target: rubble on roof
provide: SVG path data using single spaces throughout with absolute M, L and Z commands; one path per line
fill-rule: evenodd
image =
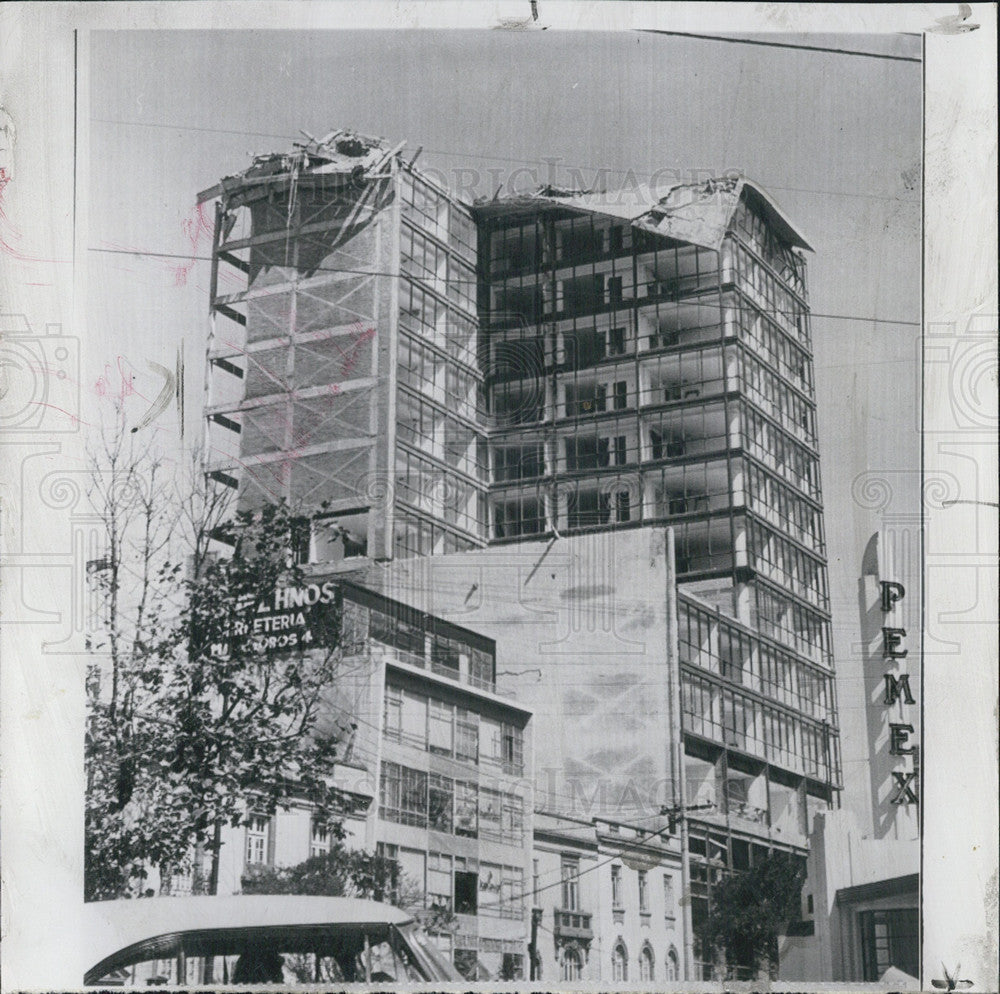
M 744 196 L 765 215 L 780 237 L 794 247 L 811 250 L 809 244 L 791 224 L 774 202 L 760 187 L 741 177 L 724 177 L 653 190 L 645 184 L 635 184 L 616 190 L 600 192 L 543 186 L 533 193 L 476 201 L 472 211 L 487 216 L 531 210 L 568 208 L 628 221 L 633 227 L 682 242 L 718 250 L 735 214 L 740 198 Z
M 249 167 L 241 172 L 225 177 L 216 185 L 198 195 L 198 203 L 221 197 L 234 204 L 262 195 L 264 191 L 287 189 L 293 184 L 336 183 L 338 177 L 353 181 L 377 169 L 402 148 L 401 144 L 390 150 L 383 139 L 341 130 L 332 132 L 318 140 L 307 134 L 305 142 L 294 142 L 291 150 L 255 156 Z

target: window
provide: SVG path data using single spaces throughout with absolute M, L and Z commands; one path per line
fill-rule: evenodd
M 478 791 L 475 784 L 458 782 L 455 785 L 455 834 L 475 838 L 478 834 Z
M 561 883 L 562 909 L 569 911 L 579 910 L 579 883 L 580 865 L 578 857 L 564 855 L 561 859 Z
M 479 791 L 479 801 L 478 808 L 479 828 L 483 835 L 498 838 L 501 834 L 502 808 L 502 794 L 498 791 L 482 787 Z
M 672 947 L 668 952 L 667 963 L 667 981 L 674 981 L 679 979 L 679 957 L 676 950 Z
M 640 979 L 644 981 L 650 981 L 654 980 L 654 957 L 651 948 L 646 944 L 640 952 L 639 960 L 640 974 Z
M 641 870 L 638 873 L 639 908 L 641 912 L 649 912 L 649 902 L 648 875 L 647 871 Z
M 476 714 L 457 707 L 456 712 L 455 743 L 455 758 L 477 764 L 478 756 L 478 722 Z
M 623 327 L 614 327 L 609 330 L 608 345 L 608 351 L 609 355 L 616 356 L 624 355 L 626 350 L 625 339 L 625 333 L 626 329 Z
M 616 436 L 614 440 L 614 464 L 618 466 L 626 465 L 627 461 L 627 436 Z
M 579 950 L 574 946 L 569 946 L 564 949 L 561 967 L 561 981 L 575 981 L 581 979 L 582 975 L 582 962 Z
M 453 755 L 453 706 L 431 699 L 429 703 L 428 734 L 428 748 L 432 752 L 448 755 Z
M 663 878 L 664 896 L 664 909 L 665 917 L 671 919 L 675 917 L 676 912 L 674 886 L 672 876 L 668 874 L 664 874 Z
M 320 856 L 330 853 L 331 840 L 329 828 L 325 822 L 313 819 L 311 826 L 310 857 Z
M 437 854 L 432 852 L 427 854 L 427 902 L 429 907 L 447 909 L 451 911 L 453 899 L 452 860 L 450 855 Z
M 614 402 L 614 410 L 622 410 L 627 407 L 628 397 L 628 387 L 626 381 L 616 381 L 613 386 Z
M 627 955 L 623 944 L 619 942 L 614 948 L 612 954 L 612 978 L 614 981 L 621 982 L 627 981 Z
M 622 302 L 623 286 L 623 278 L 620 276 L 609 277 L 608 284 L 608 302 L 613 304 Z
M 624 908 L 623 895 L 622 868 L 620 865 L 612 865 L 611 870 L 612 898 L 612 905 L 614 909 L 620 909 Z
M 521 729 L 505 722 L 502 726 L 502 765 L 505 773 L 514 774 L 522 774 L 523 766 L 523 733 Z
M 252 814 L 247 824 L 246 835 L 246 862 L 249 865 L 269 863 L 270 820 L 266 815 Z
M 427 797 L 428 775 L 424 772 L 401 767 L 400 807 L 400 821 L 404 824 L 415 825 L 421 827 L 427 825 Z
M 428 786 L 428 827 L 434 830 L 447 833 L 451 833 L 453 829 L 454 792 L 454 782 L 449 778 L 437 775 L 430 775 Z
M 865 981 L 877 981 L 891 965 L 906 973 L 916 977 L 919 969 L 918 913 L 916 908 L 861 911 L 858 916 L 860 928 L 864 977 Z
M 457 871 L 454 874 L 454 909 L 456 913 L 476 915 L 478 906 L 478 876 L 477 872 Z
M 524 833 L 523 816 L 523 800 L 517 793 L 503 794 L 502 821 L 501 829 L 504 840 L 517 843 L 522 842 Z
M 616 522 L 621 523 L 627 522 L 631 519 L 630 496 L 629 492 L 625 490 L 615 492 L 615 518 Z

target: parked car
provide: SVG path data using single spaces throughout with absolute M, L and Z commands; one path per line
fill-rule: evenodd
M 395 907 L 373 901 L 333 897 L 248 895 L 228 897 L 169 897 L 87 903 L 85 907 L 87 939 L 97 959 L 83 977 L 86 986 L 210 985 L 268 983 L 283 984 L 335 982 L 385 983 L 463 982 L 460 975 L 409 914 Z

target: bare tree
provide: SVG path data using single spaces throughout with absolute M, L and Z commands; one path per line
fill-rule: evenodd
M 306 578 L 290 552 L 301 519 L 284 503 L 234 511 L 232 498 L 196 471 L 173 481 L 158 456 L 125 433 L 120 420 L 93 455 L 91 500 L 106 524 L 107 554 L 91 571 L 104 608 L 102 623 L 90 642 L 97 657 L 88 682 L 86 849 L 86 897 L 95 899 L 143 893 L 150 867 L 158 867 L 162 881 L 191 870 L 196 851 L 208 851 L 212 861 L 207 890 L 216 892 L 223 825 L 239 825 L 252 808 L 270 813 L 293 797 L 308 797 L 322 817 L 331 817 L 340 802 L 331 777 L 340 737 L 322 722 L 324 693 L 335 680 L 340 658 L 339 600 L 324 605 L 300 641 L 277 648 L 254 635 L 263 603 L 278 587 L 302 587 Z

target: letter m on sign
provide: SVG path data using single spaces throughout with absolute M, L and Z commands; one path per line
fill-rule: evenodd
M 901 696 L 904 703 L 910 705 L 914 704 L 915 700 L 911 692 L 908 674 L 902 674 L 897 678 L 891 674 L 884 674 L 885 688 L 884 705 L 890 705 L 896 702 Z

